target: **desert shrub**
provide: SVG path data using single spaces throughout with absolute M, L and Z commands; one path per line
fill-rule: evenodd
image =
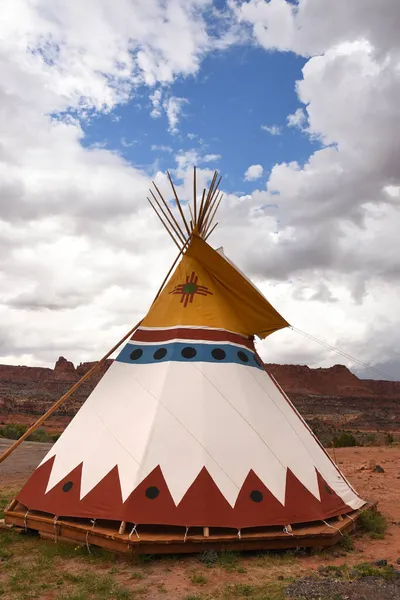
M 361 513 L 359 519 L 359 523 L 362 529 L 367 532 L 371 534 L 380 535 L 384 535 L 387 529 L 388 524 L 386 519 L 384 515 L 377 511 L 371 509 L 367 509 Z
M 9 424 L 6 424 L 0 427 L 0 436 L 8 439 L 15 440 L 19 439 L 27 430 L 27 426 L 19 423 L 13 423 Z M 50 434 L 46 432 L 44 428 L 39 428 L 26 438 L 30 441 L 41 442 L 55 442 L 60 437 L 61 433 L 54 433 Z
M 0 436 L 8 439 L 17 440 L 26 432 L 27 428 L 25 425 L 16 423 L 9 423 L 11 424 L 6 424 L 0 428 Z
M 40 442 L 46 442 L 51 441 L 51 438 L 43 428 L 39 428 L 31 434 L 27 439 L 31 441 Z
M 341 539 L 339 543 L 340 546 L 343 550 L 350 551 L 354 550 L 354 542 L 352 536 L 346 533 L 341 537 Z
M 354 435 L 348 432 L 343 432 L 339 434 L 340 435 L 334 437 L 333 442 L 335 448 L 346 447 L 352 447 L 357 445 L 357 441 Z
M 370 445 L 373 445 L 377 443 L 377 438 L 376 434 L 372 433 L 368 433 L 367 435 L 366 433 L 365 439 L 366 443 Z
M 393 444 L 394 440 L 394 436 L 390 433 L 387 433 L 385 437 L 385 441 L 386 445 L 390 445 Z

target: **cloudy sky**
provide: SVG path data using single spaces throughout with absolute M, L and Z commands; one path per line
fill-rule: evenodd
M 184 199 L 190 195 L 193 164 L 205 183 L 216 168 L 223 174 L 220 224 L 209 241 L 216 247 L 222 244 L 229 257 L 252 278 L 281 313 L 295 327 L 397 378 L 400 361 L 400 5 L 398 0 L 248 0 L 84 0 L 2 0 L 0 30 L 0 363 L 50 366 L 61 354 L 76 362 L 99 359 L 146 311 L 175 254 L 175 248 L 146 203 L 147 190 L 153 178 L 166 190 L 166 169 L 170 170 Z M 344 363 L 365 376 L 375 376 L 358 365 L 290 329 L 274 334 L 259 346 L 265 361 L 307 364 L 313 367 Z

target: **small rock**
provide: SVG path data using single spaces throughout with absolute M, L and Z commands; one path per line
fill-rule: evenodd
M 374 471 L 379 473 L 383 473 L 385 472 L 383 468 L 379 465 L 377 464 L 375 467 Z
M 396 562 L 396 563 L 400 565 L 400 557 L 399 557 Z
M 387 560 L 385 559 L 380 559 L 382 560 L 378 560 L 372 563 L 374 566 L 381 567 L 387 566 Z
M 284 580 L 284 576 L 280 575 L 280 577 L 279 575 L 277 579 L 281 581 Z

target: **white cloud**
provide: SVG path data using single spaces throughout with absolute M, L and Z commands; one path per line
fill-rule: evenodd
M 296 127 L 302 130 L 306 122 L 307 118 L 303 109 L 302 108 L 298 108 L 293 114 L 289 114 L 287 117 L 287 123 L 289 127 Z
M 170 146 L 164 145 L 152 145 L 151 148 L 152 151 L 156 151 L 172 153 L 173 151 L 173 150 Z
M 220 160 L 221 155 L 217 154 L 202 154 L 197 151 L 199 150 L 191 149 L 191 150 L 179 152 L 175 158 L 177 163 L 177 169 L 176 173 L 178 177 L 183 178 L 185 177 L 188 170 L 191 172 L 193 167 L 199 165 L 216 162 Z M 207 169 L 204 173 L 208 174 Z
M 135 145 L 136 141 L 132 141 L 132 142 L 127 141 L 125 137 L 122 137 L 121 140 L 121 145 L 126 148 L 127 148 L 131 147 Z
M 150 115 L 153 118 L 157 118 L 161 117 L 162 113 L 162 105 L 161 101 L 162 97 L 162 92 L 160 88 L 157 88 L 149 97 L 150 100 L 152 104 L 152 109 Z
M 275 125 L 269 126 L 265 125 L 261 125 L 261 129 L 266 132 L 273 136 L 277 136 L 282 134 L 282 130 L 279 126 Z
M 170 96 L 163 103 L 163 107 L 166 113 L 168 121 L 169 129 L 170 133 L 174 135 L 178 133 L 178 125 L 179 121 L 183 108 L 183 106 L 189 102 L 187 98 Z
M 251 165 L 246 171 L 244 175 L 244 179 L 248 181 L 253 181 L 258 179 L 262 177 L 263 173 L 263 168 L 261 165 L 257 164 L 258 165 Z
M 0 224 L 0 362 L 50 364 L 59 353 L 78 361 L 95 359 L 144 314 L 176 251 L 145 202 L 149 180 L 148 175 L 99 145 L 86 149 L 81 119 L 90 119 L 93 113 L 108 112 L 135 94 L 137 86 L 151 85 L 151 96 L 158 90 L 161 115 L 175 78 L 196 73 L 203 56 L 217 44 L 202 16 L 211 6 L 205 0 L 141 1 L 120 0 L 110 12 L 107 0 L 83 2 L 14 0 L 2 3 L 0 66 L 2 205 Z M 275 164 L 264 188 L 240 197 L 226 193 L 220 209 L 219 225 L 211 240 L 216 246 L 222 243 L 233 260 L 254 279 L 270 299 L 294 325 L 373 364 L 399 364 L 398 288 L 400 276 L 400 257 L 392 250 L 398 246 L 399 210 L 400 69 L 399 65 L 398 0 L 375 0 L 335 2 L 328 0 L 301 0 L 295 12 L 291 4 L 273 0 L 269 3 L 252 0 L 236 9 L 246 27 L 250 26 L 256 42 L 264 47 L 294 51 L 308 57 L 296 90 L 302 107 L 288 121 L 322 144 L 306 161 Z M 263 357 L 268 361 L 305 362 L 317 367 L 345 360 L 287 330 L 270 337 L 262 346 Z M 198 172 L 198 190 L 208 183 L 219 155 L 194 150 L 179 153 L 175 172 L 183 198 L 192 197 L 192 164 L 204 165 Z M 165 174 L 154 173 L 157 183 L 166 187 Z
M 164 111 L 167 118 L 169 132 L 174 135 L 178 133 L 178 124 L 185 104 L 189 102 L 187 98 L 180 97 L 176 97 L 172 95 L 168 95 L 165 90 L 158 88 L 149 97 L 151 101 L 152 105 L 151 117 L 156 118 L 161 117 Z
M 59 354 L 65 354 L 76 361 L 95 359 L 145 312 L 174 256 L 174 249 L 146 202 L 150 180 L 146 174 L 100 144 L 85 148 L 82 119 L 90 120 L 92 115 L 109 112 L 133 96 L 140 85 L 152 85 L 155 97 L 178 77 L 196 73 L 202 57 L 215 47 L 218 33 L 209 32 L 203 16 L 209 5 L 208 0 L 138 1 L 122 0 L 111 7 L 109 0 L 67 0 L 30 2 L 26 0 L 7 0 L 2 3 L 0 65 L 2 75 L 0 83 L 0 168 L 2 175 L 0 231 L 0 314 L 2 325 L 0 333 L 0 362 L 51 364 Z M 171 124 L 177 126 L 178 113 L 169 105 Z
M 349 0 L 345 2 L 333 2 L 329 0 L 299 0 L 295 3 L 284 0 L 251 0 L 247 2 L 232 2 L 238 21 L 252 25 L 254 38 L 264 48 L 285 51 L 293 51 L 304 56 L 321 55 L 329 48 L 350 41 L 367 40 L 375 47 L 384 53 L 400 51 L 399 24 L 399 7 L 398 0 L 384 0 L 380 3 L 373 0 Z

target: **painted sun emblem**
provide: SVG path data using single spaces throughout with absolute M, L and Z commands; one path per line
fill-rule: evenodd
M 188 303 L 192 303 L 195 295 L 203 295 L 201 296 L 214 295 L 206 286 L 198 285 L 198 277 L 195 272 L 191 272 L 190 278 L 187 274 L 185 283 L 176 285 L 174 289 L 170 294 L 181 295 L 181 301 L 186 309 Z

